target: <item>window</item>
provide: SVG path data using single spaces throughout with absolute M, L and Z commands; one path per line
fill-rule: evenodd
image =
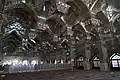
M 83 57 L 79 57 L 79 59 L 77 61 L 77 66 L 79 67 L 85 65 L 83 64 L 84 58 Z
M 21 63 L 24 65 L 28 65 L 29 64 L 28 60 L 25 60 Z
M 108 6 L 107 10 L 106 8 L 107 14 L 109 16 L 107 16 L 110 21 L 112 19 L 110 18 L 114 15 L 113 14 L 112 6 Z
M 5 32 L 11 32 L 12 30 L 16 30 L 18 32 L 23 35 L 25 33 L 25 29 L 23 27 L 21 23 L 17 22 L 13 22 L 12 24 L 8 24 L 5 29 Z
M 117 60 L 112 60 L 112 66 L 114 67 L 118 67 L 118 63 Z
M 120 56 L 119 55 L 115 55 L 111 58 L 114 60 L 116 59 L 120 59 Z
M 83 57 L 81 57 L 76 61 L 83 61 Z
M 112 67 L 120 67 L 120 54 L 118 53 L 113 54 L 110 58 L 111 60 Z
M 93 61 L 93 67 L 99 67 L 100 62 L 98 57 L 95 57 Z

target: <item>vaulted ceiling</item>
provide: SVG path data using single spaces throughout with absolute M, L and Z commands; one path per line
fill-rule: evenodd
M 1 16 L 0 22 L 1 26 L 1 50 L 2 54 L 7 53 L 7 55 L 22 55 L 20 54 L 21 52 L 23 56 L 35 56 L 41 56 L 42 53 L 42 57 L 47 58 L 51 55 L 67 55 L 67 53 L 70 53 L 71 46 L 73 46 L 78 54 L 82 53 L 83 55 L 85 48 L 84 50 L 86 41 L 88 41 L 90 45 L 91 52 L 100 53 L 98 45 L 101 38 L 105 41 L 105 45 L 111 53 L 115 51 L 118 51 L 119 45 L 120 44 L 116 45 L 116 43 L 119 43 L 119 36 L 120 38 L 119 31 L 119 10 L 119 6 L 116 0 L 105 0 L 107 1 L 101 0 L 62 0 L 60 1 L 56 0 L 50 1 L 52 0 L 39 0 L 33 1 L 35 0 L 28 2 L 29 1 L 23 2 L 20 0 L 15 2 L 9 1 L 8 3 L 1 0 L 0 4 Z M 107 6 L 111 6 L 110 10 L 106 11 L 109 7 Z M 114 20 L 113 22 L 112 20 L 112 16 Z M 109 18 L 110 15 L 111 21 Z M 117 17 L 115 16 L 118 15 Z

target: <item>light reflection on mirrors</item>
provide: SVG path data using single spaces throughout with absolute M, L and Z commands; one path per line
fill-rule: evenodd
M 19 32 L 20 34 L 24 34 L 25 33 L 25 29 L 23 28 L 22 24 L 18 22 L 13 22 L 15 23 L 9 24 L 7 25 L 5 29 L 5 32 L 11 32 L 11 30 L 15 30 Z
M 29 64 L 28 60 L 25 60 L 21 63 L 24 65 L 28 65 Z
M 38 64 L 38 61 L 36 60 L 32 60 L 31 63 L 33 65 Z

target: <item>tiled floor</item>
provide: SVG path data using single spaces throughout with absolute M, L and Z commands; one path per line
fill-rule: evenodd
M 120 80 L 120 71 L 106 72 L 101 72 L 98 70 L 94 70 L 88 71 L 80 70 L 74 71 L 66 70 L 64 71 L 50 71 L 35 73 L 30 73 L 18 74 L 14 74 L 6 76 L 4 80 Z

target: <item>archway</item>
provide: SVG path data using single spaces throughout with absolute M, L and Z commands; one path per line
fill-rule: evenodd
M 26 3 L 20 2 L 22 3 L 17 3 L 12 5 L 8 5 L 4 10 L 5 13 L 11 12 L 15 9 L 22 9 L 26 11 L 30 14 L 33 15 L 35 20 L 37 20 L 37 16 L 38 16 L 37 12 L 34 10 L 33 6 L 29 3 L 30 4 Z
M 19 19 L 25 22 L 29 27 L 30 28 L 34 28 L 32 29 L 36 28 L 37 24 L 38 16 L 37 12 L 34 10 L 33 6 L 31 6 L 31 4 L 20 2 L 21 3 L 11 4 L 13 5 L 9 5 L 4 9 L 4 13 L 8 16 L 5 17 L 10 17 Z
M 57 37 L 64 33 L 66 30 L 65 24 L 63 20 L 59 17 L 55 15 L 48 17 L 46 21 L 46 24 L 48 24 L 50 31 L 55 34 L 55 37 Z
M 100 61 L 98 56 L 95 56 L 92 61 L 93 63 L 92 68 L 95 69 L 100 69 Z
M 76 63 L 77 69 L 84 69 L 84 59 L 81 55 L 77 60 L 77 65 Z
M 120 54 L 118 53 L 114 53 L 110 58 L 111 69 L 119 69 L 120 71 Z
M 17 47 L 22 45 L 21 44 L 25 38 L 26 41 L 29 37 L 29 33 L 32 32 L 32 29 L 36 29 L 37 25 L 37 18 L 38 16 L 36 12 L 30 4 L 19 2 L 21 3 L 15 3 L 11 5 L 9 5 L 4 9 L 3 22 L 2 21 L 1 26 L 2 34 L 6 34 L 4 35 L 6 36 L 2 35 L 3 38 L 5 38 L 5 41 L 0 42 L 4 45 L 6 46 L 2 46 L 2 49 L 4 49 L 4 47 L 9 46 L 7 47 L 5 52 L 10 52 L 12 56 L 12 53 L 16 51 L 19 48 Z M 6 35 L 7 34 L 9 35 Z M 30 41 L 29 42 L 30 44 Z

